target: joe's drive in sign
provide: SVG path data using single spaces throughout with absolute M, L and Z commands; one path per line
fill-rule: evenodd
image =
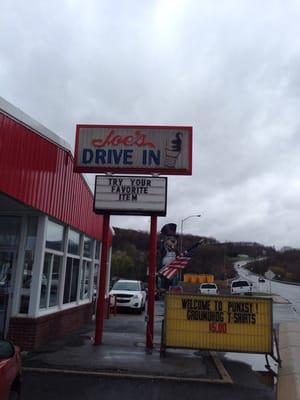
M 171 126 L 136 126 L 114 125 L 77 125 L 76 132 L 75 157 L 75 165 L 74 170 L 77 172 L 93 172 L 100 173 L 104 172 L 137 173 L 156 173 L 172 175 L 191 175 L 192 171 L 192 127 Z
M 161 216 L 166 216 L 166 201 L 167 181 L 166 177 L 125 176 L 108 175 L 97 175 L 95 182 L 94 209 L 96 213 L 106 213 L 118 215 L 149 215 L 153 214 Z

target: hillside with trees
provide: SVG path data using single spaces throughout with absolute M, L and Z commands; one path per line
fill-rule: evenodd
M 275 279 L 288 282 L 300 282 L 300 250 L 296 249 L 289 249 L 279 252 L 275 252 L 268 257 L 263 259 L 254 261 L 249 264 L 248 268 L 257 274 L 264 275 L 267 270 L 271 269 L 275 274 Z
M 206 244 L 197 248 L 194 252 L 190 261 L 184 272 L 188 273 L 213 274 L 217 280 L 222 279 L 232 278 L 234 274 L 232 263 L 242 255 L 252 258 L 263 258 L 263 260 L 254 262 L 251 265 L 252 270 L 257 273 L 263 275 L 270 267 L 279 279 L 289 281 L 300 281 L 300 250 L 292 249 L 288 249 L 280 252 L 276 251 L 274 247 L 267 247 L 255 242 L 229 242 L 221 243 L 213 238 L 206 238 Z M 113 238 L 112 265 L 112 277 L 143 280 L 141 281 L 147 281 L 147 276 L 149 240 L 149 234 L 143 231 L 139 231 L 114 227 L 115 234 Z M 183 235 L 183 250 L 188 249 L 204 237 L 190 235 Z M 158 234 L 157 253 L 157 265 L 159 270 L 160 264 L 160 237 Z
M 147 281 L 148 252 L 149 242 L 149 234 L 145 232 L 118 228 L 114 227 L 115 234 L 113 238 L 112 251 L 112 255 L 111 266 L 112 264 L 111 276 L 114 277 L 132 279 Z

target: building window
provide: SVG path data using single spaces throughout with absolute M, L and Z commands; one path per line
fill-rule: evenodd
M 70 229 L 69 233 L 68 242 L 68 253 L 79 255 L 80 247 L 80 234 L 77 232 Z
M 100 264 L 96 263 L 94 265 L 94 270 L 93 287 L 93 297 L 96 297 L 98 289 L 99 276 L 100 270 L 99 265 Z
M 28 217 L 28 221 L 26 239 L 26 240 L 23 269 L 22 275 L 21 290 L 20 304 L 19 311 L 22 314 L 27 314 L 29 307 L 30 293 L 32 278 L 32 273 L 34 260 L 37 230 L 38 221 L 38 217 Z
M 30 293 L 32 277 L 33 262 L 34 260 L 33 255 L 33 251 L 29 250 L 25 250 L 24 264 L 23 269 L 23 274 L 21 286 L 21 296 L 20 307 L 19 312 L 22 314 L 27 314 L 28 312 L 29 307 Z
M 19 239 L 19 235 L 21 222 L 21 218 L 20 217 L 8 216 L 0 216 L 0 246 L 5 247 L 15 247 L 18 245 Z
M 86 260 L 83 260 L 82 265 L 80 288 L 80 298 L 81 300 L 86 299 L 89 297 L 90 277 L 90 272 L 91 262 Z
M 100 256 L 100 242 L 98 241 L 97 240 L 96 244 L 95 259 L 99 260 Z
M 79 276 L 79 259 L 75 258 L 68 257 L 67 260 L 66 269 L 65 280 L 64 291 L 63 302 L 64 304 L 76 301 L 77 299 L 78 280 Z
M 42 309 L 59 305 L 58 304 L 58 298 L 60 281 L 62 258 L 62 256 L 54 254 L 49 253 L 45 253 L 43 272 L 42 277 L 40 299 L 40 308 Z
M 50 220 L 49 219 L 47 223 L 46 238 L 46 248 L 54 250 L 61 251 L 63 250 L 63 239 L 64 227 L 61 225 L 54 222 Z
M 83 256 L 88 258 L 92 258 L 92 256 L 93 240 L 90 238 L 86 236 L 84 236 L 84 241 Z
M 30 249 L 30 250 L 34 251 L 36 243 L 37 228 L 38 222 L 38 217 L 28 217 L 28 225 L 26 241 L 26 249 Z
M 58 303 L 59 288 L 60 280 L 61 266 L 62 258 L 56 255 L 53 255 L 53 262 L 51 274 L 50 286 L 49 307 L 56 306 Z

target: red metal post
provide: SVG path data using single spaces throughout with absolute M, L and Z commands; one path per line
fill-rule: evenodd
M 146 344 L 146 349 L 150 352 L 152 351 L 153 347 L 154 323 L 154 309 L 155 297 L 156 275 L 156 266 L 157 244 L 157 216 L 153 215 L 155 216 L 151 216 L 150 240 L 149 253 L 149 262 L 148 285 L 148 305 L 147 309 L 148 315 L 147 321 Z
M 102 243 L 101 254 L 100 271 L 98 283 L 98 294 L 96 312 L 95 342 L 93 343 L 96 345 L 102 344 L 103 329 L 104 323 L 104 318 L 106 310 L 105 298 L 106 280 L 108 254 L 109 223 L 110 219 L 110 214 L 104 214 L 103 219 L 103 226 Z

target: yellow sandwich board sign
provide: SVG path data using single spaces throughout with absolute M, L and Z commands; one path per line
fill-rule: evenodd
M 273 354 L 272 303 L 272 299 L 256 297 L 245 297 L 202 295 L 167 294 L 165 300 L 165 317 L 162 338 L 162 349 L 169 347 L 235 352 L 243 352 Z

